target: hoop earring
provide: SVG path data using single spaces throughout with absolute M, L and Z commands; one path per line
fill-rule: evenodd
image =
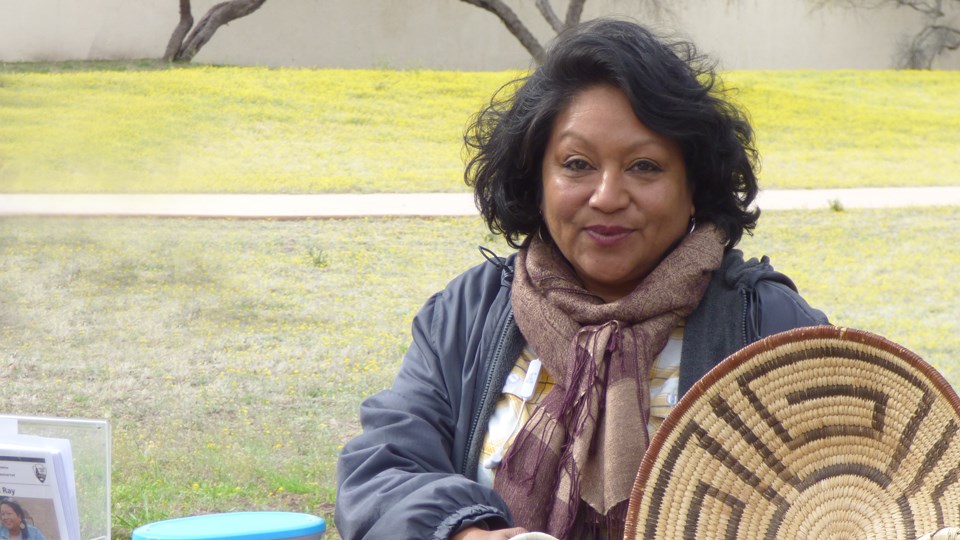
M 689 223 L 689 225 L 687 233 L 688 235 L 694 232 L 696 228 L 696 219 L 695 217 L 691 217 Z

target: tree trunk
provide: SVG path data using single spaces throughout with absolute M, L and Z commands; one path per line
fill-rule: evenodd
M 192 27 L 194 22 L 192 15 L 190 0 L 180 0 L 180 20 L 172 34 L 163 57 L 163 61 L 173 61 L 179 51 L 184 39 Z
M 199 51 L 212 37 L 220 27 L 238 18 L 246 16 L 260 8 L 267 0 L 230 0 L 214 5 L 193 29 L 180 46 L 172 60 L 187 62 L 191 61 Z M 181 0 L 181 5 L 185 0 Z
M 491 12 L 498 16 L 508 29 L 528 51 L 538 64 L 542 62 L 545 56 L 545 50 L 533 34 L 529 31 L 519 18 L 514 11 L 509 8 L 502 0 L 461 0 L 467 3 L 481 8 Z

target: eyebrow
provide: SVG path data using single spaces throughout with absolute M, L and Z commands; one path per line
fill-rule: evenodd
M 632 142 L 629 146 L 628 150 L 634 150 L 646 147 L 653 146 L 669 150 L 670 148 L 668 140 L 663 140 L 659 138 L 644 136 Z M 571 139 L 576 142 L 580 142 L 592 146 L 596 146 L 596 144 L 586 137 L 575 131 L 567 130 L 562 132 L 558 135 L 557 142 L 564 142 Z

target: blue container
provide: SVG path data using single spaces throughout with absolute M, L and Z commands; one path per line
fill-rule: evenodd
M 142 526 L 133 531 L 132 540 L 321 540 L 326 528 L 325 519 L 308 514 L 285 512 L 235 512 L 201 515 L 162 521 Z

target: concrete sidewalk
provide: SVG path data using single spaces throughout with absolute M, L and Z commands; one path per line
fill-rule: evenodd
M 404 194 L 166 194 L 155 195 L 91 194 L 42 195 L 38 194 L 0 194 L 0 216 L 118 216 L 266 218 L 289 219 L 383 216 L 465 216 L 477 214 L 471 193 L 408 193 Z M 829 189 L 801 190 L 767 190 L 762 192 L 755 203 L 763 210 L 827 208 L 838 203 L 844 208 L 882 208 L 924 206 L 960 206 L 960 186 L 954 187 Z

